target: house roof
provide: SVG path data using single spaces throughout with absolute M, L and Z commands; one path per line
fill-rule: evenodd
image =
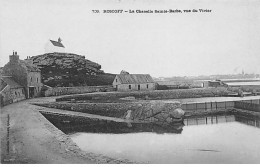
M 2 77 L 0 80 L 0 91 L 2 91 L 7 85 L 7 83 L 2 80 Z
M 138 84 L 143 83 L 152 83 L 154 82 L 152 78 L 149 74 L 118 74 L 117 76 L 119 80 L 120 83 L 123 84 L 133 84 L 140 83 Z
M 6 86 L 2 87 L 1 85 L 1 90 L 8 85 L 11 87 L 9 88 L 23 88 L 23 86 L 22 86 L 13 80 L 13 78 L 9 76 L 2 76 L 1 80 L 1 84 L 2 83 Z
M 64 47 L 64 46 L 61 42 L 50 40 L 51 43 L 55 46 L 60 47 Z

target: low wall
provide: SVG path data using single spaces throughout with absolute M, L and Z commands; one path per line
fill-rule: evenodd
M 68 96 L 60 98 L 57 98 L 56 101 L 69 101 L 72 99 L 79 100 L 83 100 L 88 99 L 86 100 L 94 99 L 92 98 L 107 100 L 105 99 L 113 100 L 117 99 L 131 96 L 137 99 L 155 100 L 166 99 L 174 99 L 189 98 L 210 97 L 220 96 L 224 96 L 230 93 L 226 88 L 204 88 L 198 89 L 200 88 L 196 89 L 188 89 L 168 90 L 164 90 L 144 91 L 124 92 L 109 92 L 101 94 L 92 94 L 76 95 Z
M 248 85 L 243 85 L 239 86 L 230 86 L 229 85 L 228 90 L 235 92 L 239 92 L 239 90 L 241 90 L 247 92 L 260 92 L 260 85 L 250 85 L 252 86 Z
M 114 88 L 111 86 L 84 86 L 80 87 L 57 87 L 49 88 L 43 92 L 44 97 L 51 96 L 65 95 L 74 94 L 88 93 L 97 92 L 105 92 L 114 91 Z
M 203 110 L 207 111 L 216 110 L 229 109 L 234 108 L 234 102 L 232 101 L 227 101 L 225 102 L 213 102 L 197 103 L 190 103 L 182 104 L 182 109 L 186 111 L 194 111 Z
M 136 121 L 142 120 L 152 122 L 169 123 L 173 121 L 172 118 L 181 119 L 182 116 L 184 116 L 184 111 L 180 110 L 181 104 L 178 102 L 171 102 L 153 101 L 145 102 L 136 102 L 114 103 L 77 103 L 61 102 L 45 103 L 35 104 L 42 106 L 50 108 L 54 108 L 73 111 L 92 114 L 111 117 L 119 118 Z
M 229 109 L 236 108 L 238 106 L 242 106 L 237 104 L 240 103 L 246 103 L 251 104 L 255 106 L 256 105 L 260 106 L 260 99 L 255 99 L 253 100 L 242 100 L 237 102 L 231 101 L 217 102 L 213 102 L 195 103 L 186 103 L 182 104 L 182 109 L 185 111 L 202 111 L 200 110 L 207 111 L 216 110 Z M 243 109 L 245 109 L 249 110 L 249 106 L 248 108 L 244 107 Z M 246 106 L 248 105 L 243 105 Z

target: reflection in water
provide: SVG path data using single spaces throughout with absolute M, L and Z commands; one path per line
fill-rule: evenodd
M 60 117 L 49 115 L 43 115 L 61 130 L 70 135 L 71 139 L 83 150 L 98 154 L 102 154 L 111 157 L 131 160 L 136 162 L 159 163 L 260 163 L 260 145 L 258 144 L 260 140 L 260 130 L 254 127 L 259 127 L 259 119 L 244 117 L 240 115 L 224 115 L 184 118 L 184 124 L 173 124 L 169 126 L 153 124 L 134 124 L 131 128 L 125 123 L 120 123 L 111 121 L 91 120 L 87 120 L 79 118 L 75 119 L 71 119 L 71 117 Z
M 116 158 L 128 159 L 136 162 L 159 163 L 260 163 L 260 145 L 258 144 L 260 140 L 260 130 L 254 126 L 259 127 L 259 120 L 251 119 L 244 117 L 231 115 L 225 116 L 221 116 L 189 118 L 184 120 L 185 125 L 182 132 L 178 134 L 170 133 L 162 131 L 166 133 L 161 134 L 150 132 L 116 134 L 106 133 L 75 133 L 70 135 L 71 139 L 83 150 Z
M 253 126 L 260 128 L 260 120 L 259 119 L 249 118 L 248 118 L 244 116 L 236 116 L 235 119 L 235 121 L 248 125 Z
M 117 134 L 128 133 L 151 132 L 160 134 L 167 133 L 171 133 L 182 134 L 184 126 L 199 125 L 205 125 L 225 123 L 232 122 L 240 122 L 251 126 L 260 127 L 260 119 L 251 118 L 239 115 L 221 115 L 194 117 L 190 117 L 186 118 L 180 123 L 175 123 L 167 124 L 169 123 L 161 124 L 163 123 L 158 124 L 154 123 L 132 123 L 130 128 L 127 123 L 123 122 L 118 122 L 103 120 L 95 119 L 73 118 L 69 116 L 64 116 L 62 117 L 54 115 L 48 114 L 43 114 L 49 121 L 62 131 L 67 134 L 71 134 L 76 132 L 97 133 L 108 133 Z

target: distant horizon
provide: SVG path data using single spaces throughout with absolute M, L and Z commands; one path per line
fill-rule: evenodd
M 232 76 L 243 75 L 241 74 L 214 74 L 210 75 L 204 75 L 190 76 L 186 75 L 188 76 L 171 76 L 167 77 L 169 76 L 164 77 L 164 76 L 154 77 L 152 76 L 154 78 L 158 78 L 156 79 L 161 78 L 167 78 L 182 77 L 204 77 L 219 76 L 224 75 L 225 76 L 234 75 Z M 260 75 L 260 74 L 251 73 L 249 74 L 245 73 L 244 75 L 255 75 Z M 260 78 L 260 77 L 258 76 L 257 80 L 258 79 Z
M 210 74 L 206 75 L 208 74 L 191 75 L 180 75 L 164 76 L 154 76 L 149 73 L 147 74 L 149 74 L 154 78 L 165 78 L 182 77 L 208 77 L 212 76 L 227 75 L 260 75 L 260 73 L 247 73 L 247 72 L 243 70 L 239 73 L 240 72 L 236 73 L 232 73 L 218 74 Z M 27 57 L 23 59 L 21 59 L 19 53 L 15 50 L 14 49 L 11 54 L 9 54 L 8 57 L 9 59 L 9 56 L 12 55 L 13 51 L 16 52 L 17 52 L 18 55 L 20 60 L 25 60 Z M 102 64 L 100 64 L 101 66 L 101 70 L 104 70 L 105 73 L 118 74 L 122 71 L 120 71 L 117 73 L 106 72 L 102 67 Z M 45 53 L 41 54 L 37 54 L 33 56 L 28 56 L 31 57 L 32 57 L 40 55 L 47 54 Z M 77 53 L 65 52 L 63 53 L 68 54 L 75 54 Z M 0 66 L 0 68 L 3 68 L 5 64 L 7 64 L 10 61 L 8 60 L 7 63 L 6 63 L 2 66 Z M 131 74 L 136 74 L 138 73 L 134 73 L 128 72 Z M 100 63 L 96 62 L 94 63 L 98 63 L 98 64 Z M 244 72 L 244 74 L 241 73 Z M 84 56 L 86 55 L 81 55 Z M 78 53 L 77 55 L 79 55 Z M 86 57 L 85 59 L 87 59 Z M 91 59 L 90 61 L 92 61 Z

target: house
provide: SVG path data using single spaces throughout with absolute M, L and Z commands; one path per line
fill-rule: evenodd
M 50 40 L 49 39 L 45 46 L 45 53 L 52 53 L 56 52 L 63 53 L 65 52 L 65 48 L 63 44 L 62 45 L 61 40 L 62 39 L 58 38 L 58 41 Z
M 16 82 L 15 82 L 11 76 L 1 76 L 0 81 L 0 94 L 1 106 L 3 106 L 11 103 L 20 101 L 26 99 L 25 95 L 25 91 L 23 86 L 22 86 Z
M 19 60 L 19 55 L 17 55 L 17 52 L 13 52 L 13 54 L 9 56 L 9 61 L 3 68 L 3 76 L 11 76 L 13 81 L 14 81 L 23 87 L 25 92 L 24 93 L 26 98 L 31 98 L 35 97 L 40 96 L 41 92 L 41 89 L 43 85 L 41 81 L 41 73 L 40 69 L 36 66 L 29 62 L 23 61 L 24 60 Z
M 142 91 L 151 90 L 155 90 L 155 83 L 151 76 L 148 74 L 117 74 L 113 82 L 113 87 L 116 88 L 117 91 Z

